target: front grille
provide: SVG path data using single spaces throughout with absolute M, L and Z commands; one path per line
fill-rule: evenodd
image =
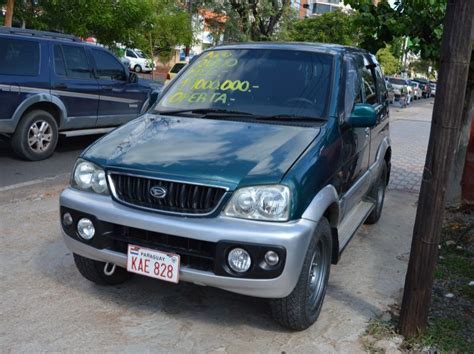
M 226 190 L 222 188 L 170 181 L 116 173 L 109 174 L 113 186 L 112 191 L 116 199 L 125 203 L 148 209 L 152 209 L 175 213 L 188 214 L 207 214 L 213 211 L 219 204 L 225 194 Z M 150 190 L 156 186 L 163 187 L 166 191 L 166 195 L 161 198 L 156 198 L 151 195 Z
M 176 236 L 134 228 L 118 225 L 113 225 L 113 232 L 108 235 L 111 239 L 112 243 L 112 250 L 124 253 L 127 253 L 128 243 L 161 251 L 173 253 L 180 255 L 181 265 L 200 270 L 209 271 L 213 271 L 216 246 L 216 243 Z

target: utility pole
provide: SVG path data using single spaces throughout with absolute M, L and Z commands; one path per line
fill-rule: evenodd
M 191 28 L 191 30 L 193 25 L 192 18 L 192 0 L 188 0 L 188 11 L 190 19 Z M 190 47 L 188 44 L 185 48 L 185 61 L 188 62 L 189 62 L 190 51 Z
M 474 0 L 448 0 L 442 40 L 440 68 L 437 93 L 434 105 L 430 137 L 426 159 L 413 234 L 409 263 L 407 271 L 399 324 L 402 336 L 412 336 L 426 328 L 435 268 L 437 259 L 438 247 L 444 209 L 445 192 L 459 137 L 471 52 L 474 17 Z
M 12 27 L 13 14 L 14 6 L 14 1 L 16 0 L 7 0 L 6 8 L 5 21 L 4 26 L 7 27 Z

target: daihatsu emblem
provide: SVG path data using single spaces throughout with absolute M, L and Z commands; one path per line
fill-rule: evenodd
M 151 188 L 150 189 L 149 191 L 151 196 L 155 198 L 160 199 L 164 198 L 167 194 L 167 190 L 164 188 L 160 186 L 155 186 Z

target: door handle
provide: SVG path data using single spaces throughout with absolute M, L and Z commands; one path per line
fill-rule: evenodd
M 62 83 L 58 84 L 57 84 L 53 86 L 53 88 L 58 89 L 66 89 L 69 87 L 66 84 Z

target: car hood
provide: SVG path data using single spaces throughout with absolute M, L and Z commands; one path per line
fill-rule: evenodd
M 139 79 L 139 84 L 150 87 L 152 90 L 161 92 L 162 88 L 163 90 L 164 85 L 163 83 L 158 81 L 140 78 Z
M 109 170 L 118 170 L 148 175 L 154 177 L 181 180 L 197 183 L 216 183 L 231 189 L 239 185 L 279 183 L 286 172 L 320 132 L 320 127 L 269 124 L 243 121 L 175 117 L 147 114 L 109 133 L 90 147 L 81 156 Z

